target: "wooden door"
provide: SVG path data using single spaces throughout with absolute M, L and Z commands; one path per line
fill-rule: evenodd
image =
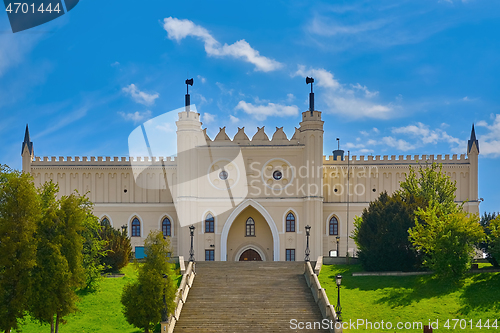
M 239 261 L 262 261 L 262 259 L 258 252 L 252 249 L 248 249 L 242 253 L 239 259 Z

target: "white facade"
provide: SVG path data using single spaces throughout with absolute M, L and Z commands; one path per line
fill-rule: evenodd
M 80 193 L 86 193 L 95 205 L 94 213 L 102 219 L 106 217 L 115 228 L 127 225 L 133 248 L 141 247 L 150 230 L 161 229 L 163 220 L 167 217 L 171 224 L 170 233 L 174 254 L 189 258 L 190 240 L 188 224 L 177 221 L 180 215 L 195 225 L 194 248 L 196 260 L 205 260 L 205 250 L 213 251 L 215 260 L 238 260 L 248 250 L 254 250 L 262 260 L 303 260 L 306 244 L 305 225 L 311 225 L 310 247 L 311 259 L 337 249 L 337 236 L 340 237 L 339 254 L 344 256 L 355 251 L 354 241 L 350 238 L 353 228 L 353 219 L 384 191 L 391 193 L 397 190 L 410 165 L 425 161 L 443 163 L 443 169 L 457 184 L 456 202 L 466 202 L 465 209 L 472 213 L 479 213 L 478 190 L 478 161 L 479 147 L 473 130 L 466 155 L 440 156 L 351 156 L 350 160 L 323 156 L 323 122 L 319 111 L 305 111 L 292 139 L 288 139 L 282 128 L 278 128 L 270 140 L 261 127 L 250 141 L 242 127 L 232 140 L 227 136 L 223 127 L 213 141 L 202 130 L 198 112 L 180 112 L 177 124 L 177 150 L 184 153 L 175 158 L 120 157 L 35 157 L 27 130 L 22 152 L 23 171 L 31 173 L 37 186 L 49 180 L 59 183 L 60 195 L 66 195 L 76 190 Z M 242 165 L 225 164 L 227 171 L 224 178 L 216 179 L 213 175 L 221 176 L 218 156 L 232 145 L 241 151 Z M 224 196 L 228 189 L 223 186 L 234 189 L 234 200 L 228 201 Z M 294 228 L 287 231 L 287 218 L 292 212 L 294 220 Z M 254 236 L 246 223 L 250 216 L 254 222 Z M 209 223 L 207 227 L 204 222 L 210 214 L 213 218 L 213 233 Z M 333 216 L 339 224 L 330 231 L 330 222 Z M 245 195 L 241 197 L 238 187 L 243 181 Z M 132 228 L 134 218 L 138 219 L 140 226 Z M 142 166 L 145 170 L 139 175 L 136 170 Z M 178 185 L 174 187 L 167 186 L 165 182 Z M 347 187 L 349 169 L 349 192 Z M 228 209 L 228 202 L 233 203 Z

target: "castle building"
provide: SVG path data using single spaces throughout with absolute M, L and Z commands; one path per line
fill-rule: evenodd
M 437 156 L 347 156 L 339 149 L 330 156 L 323 156 L 323 133 L 333 127 L 325 127 L 320 111 L 315 110 L 312 95 L 310 110 L 303 112 L 301 121 L 290 140 L 281 128 L 277 128 L 271 139 L 266 134 L 262 126 L 250 140 L 242 127 L 232 139 L 222 129 L 213 140 L 202 129 L 199 112 L 192 111 L 186 98 L 186 108 L 178 112 L 176 125 L 177 157 L 152 155 L 150 146 L 146 145 L 150 153 L 140 157 L 41 157 L 35 156 L 27 126 L 22 149 L 22 170 L 32 175 L 37 186 L 51 180 L 59 185 L 60 195 L 67 195 L 76 190 L 80 193 L 86 193 L 94 204 L 94 214 L 117 229 L 125 225 L 137 257 L 142 257 L 144 241 L 150 231 L 158 229 L 170 237 L 174 256 L 181 255 L 189 259 L 191 242 L 189 226 L 194 225 L 193 247 L 196 260 L 236 261 L 241 260 L 263 260 L 267 261 L 304 260 L 307 239 L 305 227 L 310 225 L 309 248 L 312 261 L 318 256 L 353 256 L 356 250 L 352 235 L 354 218 L 384 191 L 391 193 L 397 190 L 409 167 L 428 162 L 442 163 L 444 172 L 456 183 L 456 202 L 464 203 L 464 209 L 471 213 L 479 213 L 478 188 L 478 164 L 479 146 L 473 126 L 466 154 Z M 161 142 L 166 146 L 172 142 Z

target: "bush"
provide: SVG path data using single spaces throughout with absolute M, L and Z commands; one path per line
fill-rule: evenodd
M 101 238 L 105 241 L 104 250 L 105 254 L 101 259 L 106 272 L 117 272 L 128 264 L 132 250 L 130 239 L 126 234 L 115 229 L 109 225 L 103 225 L 100 231 Z
M 422 258 L 412 245 L 408 237 L 408 229 L 415 226 L 415 218 L 414 211 L 419 207 L 425 207 L 425 200 L 410 195 L 406 196 L 397 193 L 390 196 L 386 192 L 382 192 L 378 199 L 370 203 L 368 209 L 364 209 L 361 217 L 356 217 L 354 234 L 353 238 L 358 248 L 358 257 L 364 269 L 368 271 L 408 271 L 418 269 L 422 262 Z

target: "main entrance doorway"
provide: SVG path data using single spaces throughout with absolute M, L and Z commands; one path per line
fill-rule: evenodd
M 252 249 L 248 249 L 242 253 L 239 259 L 239 261 L 262 261 L 262 259 L 258 252 Z

